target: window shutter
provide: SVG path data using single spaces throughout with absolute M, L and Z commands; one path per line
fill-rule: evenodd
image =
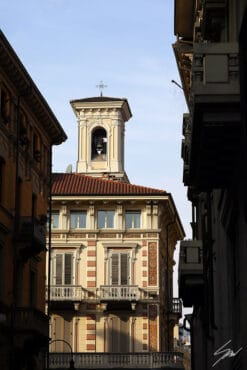
M 120 255 L 121 257 L 121 285 L 128 285 L 128 272 L 129 274 L 128 267 L 128 254 L 125 253 Z
M 111 279 L 112 281 L 112 285 L 118 285 L 119 283 L 119 254 L 112 254 L 111 261 L 112 259 L 112 267 L 111 271 L 112 275 Z
M 64 269 L 64 284 L 67 285 L 71 284 L 72 282 L 72 254 L 65 254 Z
M 56 285 L 61 285 L 62 283 L 62 254 L 57 254 L 56 257 Z

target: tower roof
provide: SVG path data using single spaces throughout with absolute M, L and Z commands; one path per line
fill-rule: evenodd
M 75 113 L 78 109 L 87 108 L 98 108 L 102 107 L 103 108 L 117 108 L 122 110 L 123 118 L 124 116 L 125 121 L 128 121 L 132 116 L 132 114 L 127 98 L 106 97 L 107 96 L 97 96 L 95 97 L 91 97 L 71 100 L 70 103 Z
M 125 98 L 108 97 L 104 96 L 97 96 L 95 97 L 90 97 L 86 98 L 76 99 L 70 101 L 71 103 L 78 102 L 98 102 L 115 101 L 126 101 L 127 103 L 127 99 Z

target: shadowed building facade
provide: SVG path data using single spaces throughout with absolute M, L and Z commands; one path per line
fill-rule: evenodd
M 45 274 L 46 252 L 46 224 L 50 183 L 51 154 L 52 146 L 62 143 L 66 138 L 65 133 L 45 100 L 20 61 L 4 35 L 0 31 L 0 359 L 1 369 L 43 369 L 43 364 L 39 355 L 47 347 L 49 338 L 49 320 L 45 313 Z
M 175 4 L 175 33 L 178 39 L 173 46 L 181 78 L 183 90 L 188 106 L 188 111 L 183 118 L 183 132 L 182 155 L 184 163 L 183 180 L 188 189 L 188 197 L 192 205 L 192 220 L 193 240 L 181 242 L 179 274 L 179 294 L 186 307 L 193 307 L 193 312 L 189 318 L 191 329 L 192 370 L 210 370 L 213 366 L 220 370 L 243 370 L 247 368 L 246 342 L 247 334 L 247 322 L 246 309 L 247 303 L 246 244 L 247 240 L 246 195 L 246 142 L 246 55 L 247 35 L 246 12 L 247 2 L 230 0 L 181 1 L 177 0 Z M 221 354 L 214 353 L 220 348 L 228 351 Z

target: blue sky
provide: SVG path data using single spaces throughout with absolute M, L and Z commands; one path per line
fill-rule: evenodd
M 107 86 L 103 95 L 115 97 L 124 97 L 128 99 L 133 115 L 132 119 L 126 124 L 126 149 L 125 168 L 131 182 L 135 184 L 148 186 L 166 190 L 172 194 L 188 238 L 191 233 L 189 224 L 191 215 L 190 205 L 186 197 L 187 189 L 183 186 L 182 179 L 181 141 L 182 137 L 182 114 L 187 111 L 182 91 L 171 80 L 179 81 L 176 63 L 171 44 L 176 41 L 173 31 L 174 18 L 173 14 L 174 0 L 22 0 L 0 0 L 0 27 L 57 117 L 68 136 L 68 141 L 54 150 L 53 171 L 65 171 L 68 164 L 72 164 L 74 171 L 77 158 L 77 123 L 69 103 L 70 100 L 100 95 L 96 86 L 102 79 Z

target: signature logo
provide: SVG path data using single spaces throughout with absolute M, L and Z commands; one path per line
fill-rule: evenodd
M 213 367 L 215 367 L 218 363 L 226 358 L 229 358 L 237 356 L 243 349 L 243 347 L 239 348 L 235 353 L 232 349 L 228 348 L 224 348 L 230 343 L 231 343 L 231 340 L 230 340 L 224 344 L 224 345 L 219 348 L 214 352 L 214 356 L 220 356 L 214 363 L 212 366 Z

